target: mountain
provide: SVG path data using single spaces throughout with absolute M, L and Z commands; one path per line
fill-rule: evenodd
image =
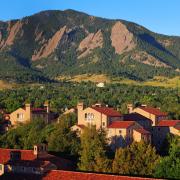
M 112 77 L 124 77 L 136 80 L 146 80 L 158 75 L 165 76 L 174 76 L 180 74 L 180 37 L 162 35 L 152 32 L 145 28 L 137 24 L 122 20 L 110 20 L 92 16 L 79 12 L 71 10 L 63 11 L 44 11 L 31 16 L 18 20 L 13 20 L 6 22 L 0 21 L 0 79 L 12 81 L 28 82 L 35 81 L 47 81 L 52 80 L 60 76 L 84 74 L 106 74 Z

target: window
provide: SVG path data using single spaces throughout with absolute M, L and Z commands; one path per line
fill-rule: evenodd
M 94 114 L 92 113 L 85 113 L 85 120 L 86 120 L 90 121 L 94 119 Z
M 105 127 L 105 122 L 104 123 L 103 121 L 102 126 Z
M 87 113 L 85 113 L 85 120 L 87 120 Z
M 88 113 L 87 117 L 90 122 L 91 119 L 91 115 L 92 114 Z
M 18 113 L 17 116 L 18 121 L 19 120 L 23 120 L 24 118 L 24 114 L 22 113 Z
M 93 121 L 94 117 L 94 114 L 92 112 L 91 114 L 91 118 Z
M 119 130 L 119 134 L 123 133 L 121 132 L 123 131 Z

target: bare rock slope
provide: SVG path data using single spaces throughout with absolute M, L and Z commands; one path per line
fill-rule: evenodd
M 119 22 L 117 22 L 112 28 L 111 37 L 112 45 L 115 49 L 115 52 L 118 54 L 123 54 L 121 53 L 127 52 L 133 49 L 136 45 L 133 39 L 133 35 L 127 28 L 123 23 Z

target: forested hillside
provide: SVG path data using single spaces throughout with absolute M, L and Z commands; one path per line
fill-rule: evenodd
M 93 74 L 106 74 L 112 77 L 123 77 L 141 81 L 153 78 L 155 76 L 171 76 L 179 75 L 180 63 L 180 37 L 167 36 L 154 33 L 143 27 L 134 23 L 121 20 L 110 20 L 92 16 L 71 10 L 64 11 L 46 11 L 18 20 L 14 20 L 6 22 L 0 22 L 0 79 L 12 81 L 29 82 L 40 82 L 52 80 L 62 75 Z

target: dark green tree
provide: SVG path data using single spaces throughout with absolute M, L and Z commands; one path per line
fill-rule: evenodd
M 69 114 L 70 115 L 63 116 L 59 119 L 59 123 L 55 125 L 55 129 L 54 130 L 50 135 L 48 139 L 49 149 L 49 150 L 59 152 L 61 152 L 72 155 L 77 156 L 79 151 L 80 145 L 80 140 L 77 136 L 75 132 L 71 131 L 71 126 L 74 125 L 75 120 L 73 115 Z
M 106 153 L 106 148 L 107 144 L 106 143 L 105 134 L 103 130 L 97 131 L 96 129 L 93 125 L 92 127 L 86 128 L 85 128 L 83 133 L 81 136 L 81 149 L 80 154 L 79 165 L 78 163 L 79 170 L 85 171 L 102 172 L 106 172 L 106 173 L 111 171 L 111 161 L 107 158 Z
M 160 161 L 156 167 L 155 176 L 155 177 L 162 178 L 176 179 L 180 179 L 180 138 L 178 137 L 176 137 L 172 140 L 171 145 L 169 151 L 169 155 L 160 159 Z
M 134 142 L 129 146 L 123 149 L 121 148 L 116 151 L 115 157 L 113 163 L 113 173 L 123 174 L 136 175 L 152 175 L 154 171 L 154 168 L 157 163 L 159 159 L 159 157 L 156 153 L 155 148 L 154 149 L 151 145 L 144 143 L 143 141 L 138 143 L 136 142 Z

